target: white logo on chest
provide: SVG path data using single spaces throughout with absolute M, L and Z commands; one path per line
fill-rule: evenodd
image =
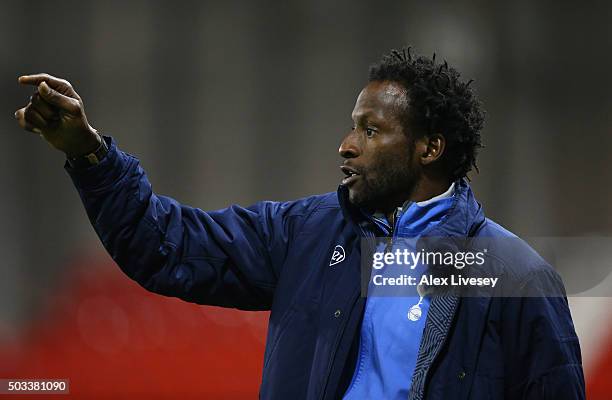
M 422 310 L 420 306 L 421 305 L 423 300 L 423 296 L 420 296 L 419 302 L 411 307 L 407 315 L 408 319 L 411 321 L 417 321 L 421 318 L 422 314 Z
M 345 257 L 345 251 L 343 247 L 339 245 L 336 245 L 333 251 L 329 266 L 332 266 L 344 261 Z

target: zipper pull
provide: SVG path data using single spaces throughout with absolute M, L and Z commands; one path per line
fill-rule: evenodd
M 392 216 L 393 216 L 393 220 L 391 232 L 391 236 L 393 236 L 396 230 L 396 226 L 399 221 L 399 220 L 401 217 L 402 207 L 398 207 L 394 212 Z

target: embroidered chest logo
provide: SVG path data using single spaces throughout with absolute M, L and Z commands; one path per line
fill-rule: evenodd
M 343 247 L 339 245 L 336 245 L 333 251 L 329 266 L 332 266 L 344 261 L 345 257 L 345 251 Z

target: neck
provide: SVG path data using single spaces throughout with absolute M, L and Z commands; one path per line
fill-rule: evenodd
M 384 213 L 388 221 L 393 221 L 393 217 L 396 209 L 404 205 L 407 201 L 414 202 L 421 202 L 432 198 L 445 192 L 451 184 L 450 179 L 428 179 L 425 177 L 416 183 L 412 191 L 401 196 L 400 196 L 387 207 L 383 210 L 379 211 Z
M 447 191 L 452 182 L 448 179 L 432 180 L 425 179 L 420 182 L 416 186 L 414 190 L 410 196 L 408 196 L 406 200 L 409 200 L 415 202 L 421 202 L 430 199 L 443 193 Z

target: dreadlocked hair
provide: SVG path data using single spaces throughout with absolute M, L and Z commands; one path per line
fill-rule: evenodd
M 476 161 L 478 149 L 483 147 L 480 134 L 484 121 L 484 112 L 470 85 L 473 80 L 466 82 L 460 80 L 460 73 L 446 62 L 436 64 L 435 52 L 431 58 L 411 54 L 411 47 L 406 47 L 399 50 L 393 50 L 388 54 L 384 55 L 380 62 L 371 66 L 369 72 L 369 81 L 388 81 L 397 82 L 406 88 L 409 102 L 401 117 L 405 130 L 408 126 L 417 128 L 417 134 L 423 135 L 440 133 L 446 138 L 445 162 L 453 179 L 465 177 L 473 168 L 478 172 Z

